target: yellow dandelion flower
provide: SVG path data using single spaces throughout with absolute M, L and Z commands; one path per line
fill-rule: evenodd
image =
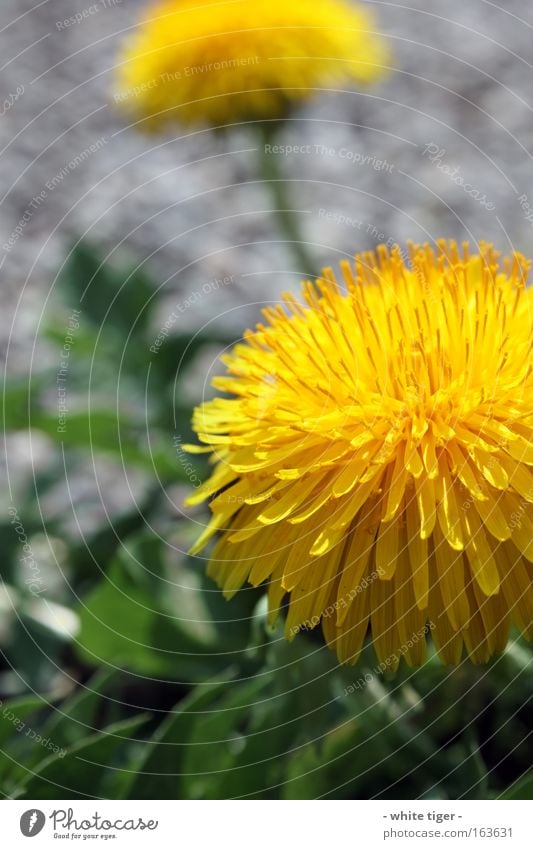
M 369 626 L 379 660 L 393 670 L 402 656 L 411 666 L 423 663 L 428 627 L 443 661 L 458 664 L 464 648 L 474 662 L 484 662 L 505 647 L 511 622 L 532 638 L 533 596 L 529 564 L 533 559 L 533 388 L 531 361 L 533 290 L 524 287 L 530 263 L 518 254 L 502 260 L 490 245 L 482 245 L 476 255 L 442 240 L 435 251 L 429 246 L 410 246 L 410 263 L 405 263 L 399 248 L 358 255 L 353 263 L 341 262 L 343 289 L 329 267 L 317 284 L 303 283 L 303 302 L 284 294 L 284 304 L 264 310 L 265 321 L 223 358 L 228 373 L 213 384 L 233 397 L 210 400 L 195 410 L 194 427 L 203 446 L 195 450 L 212 452 L 217 465 L 211 478 L 188 500 L 191 505 L 211 496 L 212 519 L 194 549 L 195 554 L 219 531 L 208 571 L 230 597 L 246 582 L 254 586 L 267 582 L 270 617 L 274 620 L 283 599 L 287 598 L 286 638 L 321 622 L 325 637 L 342 662 L 355 662 Z
M 126 43 L 119 71 L 115 101 L 124 103 L 132 114 L 155 126 L 176 118 L 187 124 L 221 125 L 236 121 L 284 118 L 291 103 L 308 98 L 316 89 L 336 85 L 348 80 L 366 84 L 381 75 L 386 58 L 383 42 L 373 31 L 373 20 L 367 11 L 344 0 L 299 0 L 293 3 L 275 0 L 165 0 L 149 8 L 149 14 Z

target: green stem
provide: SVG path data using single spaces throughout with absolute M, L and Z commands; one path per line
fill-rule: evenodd
M 260 172 L 264 182 L 270 192 L 272 201 L 272 211 L 277 221 L 278 227 L 284 237 L 292 253 L 297 271 L 301 276 L 311 280 L 316 280 L 316 265 L 308 254 L 307 247 L 302 235 L 297 217 L 298 211 L 294 209 L 291 200 L 288 181 L 284 177 L 279 167 L 280 156 L 272 153 L 267 153 L 267 146 L 275 143 L 276 136 L 280 123 L 271 123 L 259 124 L 260 130 L 260 146 L 258 150 L 258 155 Z

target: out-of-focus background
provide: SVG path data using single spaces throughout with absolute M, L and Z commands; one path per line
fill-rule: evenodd
M 261 309 L 302 277 L 271 216 L 269 197 L 256 172 L 257 137 L 245 124 L 225 134 L 175 127 L 148 137 L 120 113 L 112 97 L 112 79 L 120 45 L 147 5 L 143 0 L 3 0 L 0 9 L 0 351 L 6 374 L 6 432 L 0 512 L 3 558 L 0 591 L 0 788 L 3 795 L 31 798 L 100 797 L 364 797 L 368 795 L 444 798 L 530 793 L 532 784 L 519 783 L 531 764 L 530 652 L 518 641 L 487 672 L 465 664 L 451 673 L 433 657 L 422 674 L 403 668 L 394 681 L 375 674 L 371 652 L 355 670 L 339 670 L 315 634 L 290 647 L 266 631 L 260 593 L 245 591 L 228 606 L 203 574 L 203 562 L 184 555 L 203 521 L 202 510 L 184 515 L 183 497 L 206 472 L 201 462 L 184 454 L 192 406 L 206 394 L 218 354 L 259 318 Z M 311 152 L 290 154 L 280 161 L 315 269 L 381 243 L 431 240 L 440 236 L 493 241 L 500 250 L 533 253 L 533 6 L 526 0 L 447 0 L 367 3 L 391 51 L 391 71 L 369 89 L 324 92 L 293 113 L 285 128 L 283 144 L 311 146 Z M 79 770 L 79 746 L 92 769 Z M 206 710 L 192 726 L 185 717 Z M 156 740 L 173 744 L 162 755 Z M 355 682 L 356 699 L 343 694 Z
M 12 305 L 27 288 L 21 320 L 29 328 L 72 241 L 84 236 L 105 251 L 128 251 L 164 284 L 165 295 L 186 294 L 206 278 L 238 272 L 240 278 L 217 297 L 206 299 L 187 314 L 187 324 L 201 325 L 219 311 L 231 311 L 218 322 L 240 329 L 244 319 L 257 314 L 242 305 L 274 296 L 287 285 L 287 270 L 294 270 L 265 210 L 266 195 L 254 180 L 254 138 L 244 128 L 227 138 L 178 129 L 150 139 L 126 124 L 112 99 L 112 75 L 121 41 L 149 5 L 143 0 L 101 0 L 93 5 L 81 0 L 3 0 L 0 12 L 2 50 L 1 101 L 25 89 L 0 121 L 1 243 L 6 241 L 31 202 L 52 178 L 95 143 L 99 148 L 67 173 L 34 213 L 19 241 L 4 257 L 2 296 L 11 315 Z M 322 152 L 287 157 L 285 168 L 317 266 L 338 256 L 373 247 L 378 240 L 432 239 L 436 234 L 461 238 L 493 240 L 501 249 L 529 250 L 532 228 L 518 200 L 524 192 L 533 204 L 532 162 L 533 126 L 531 106 L 533 10 L 525 0 L 503 2 L 414 0 L 409 3 L 369 3 L 392 51 L 391 74 L 377 85 L 357 93 L 324 93 L 295 115 L 286 131 L 286 143 L 309 143 L 336 149 L 332 156 Z M 341 225 L 320 216 L 321 209 L 346 215 L 354 223 Z M 465 181 L 467 190 L 437 166 L 440 162 Z M 78 24 L 65 26 L 67 18 L 94 9 Z M 435 145 L 441 156 L 431 162 L 433 148 L 424 153 L 427 144 Z

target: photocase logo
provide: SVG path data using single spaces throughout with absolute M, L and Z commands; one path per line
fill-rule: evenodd
M 46 818 L 44 813 L 37 809 L 31 809 L 22 814 L 20 821 L 20 828 L 23 835 L 27 837 L 33 837 L 40 833 L 45 824 Z

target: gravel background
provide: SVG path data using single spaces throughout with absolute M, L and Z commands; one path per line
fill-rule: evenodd
M 62 20 L 90 6 L 85 0 L 2 0 L 0 12 L 1 101 L 23 92 L 0 116 L 0 246 L 5 244 L 34 199 L 46 192 L 17 242 L 8 250 L 0 249 L 2 268 L 3 349 L 11 336 L 11 369 L 27 368 L 24 354 L 42 311 L 51 308 L 48 296 L 57 270 L 73 242 L 82 235 L 115 256 L 122 253 L 145 265 L 163 289 L 162 321 L 167 308 L 215 278 L 234 274 L 234 283 L 204 297 L 186 312 L 186 323 L 193 328 L 213 319 L 237 330 L 257 316 L 255 302 L 270 300 L 299 277 L 267 211 L 269 198 L 255 171 L 256 137 L 243 126 L 226 137 L 176 131 L 148 139 L 117 114 L 109 89 L 119 42 L 146 4 L 137 0 L 104 0 L 79 24 L 64 28 Z M 409 3 L 371 2 L 379 27 L 390 43 L 394 72 L 367 92 L 323 93 L 291 121 L 285 132 L 285 143 L 325 145 L 333 154 L 292 155 L 280 163 L 293 184 L 294 204 L 317 266 L 386 240 L 424 239 L 440 235 L 492 239 L 503 251 L 513 246 L 530 253 L 531 227 L 517 198 L 525 192 L 533 201 L 531 92 L 533 88 L 533 6 L 526 0 L 506 0 L 504 8 L 486 0 L 413 0 Z M 486 200 L 484 204 L 469 194 L 423 152 L 428 143 L 444 151 L 439 158 Z M 45 184 L 94 142 L 100 147 L 49 191 Z M 372 156 L 385 162 L 380 169 L 368 163 Z M 357 163 L 340 155 L 344 148 L 354 154 Z M 351 220 L 340 224 L 337 213 Z

